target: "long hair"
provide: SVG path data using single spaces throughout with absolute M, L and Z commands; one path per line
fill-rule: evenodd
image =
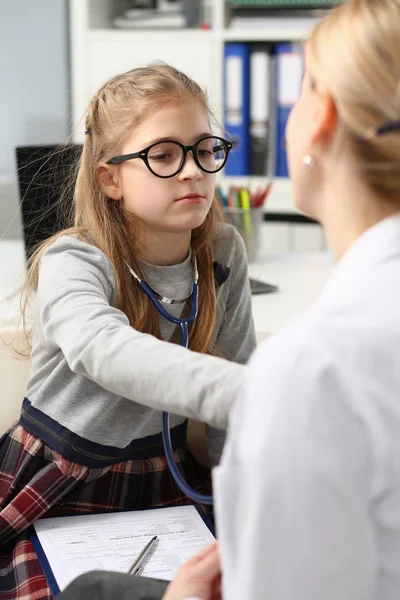
M 102 86 L 89 103 L 86 120 L 86 136 L 81 156 L 74 176 L 76 180 L 73 199 L 74 227 L 61 231 L 40 245 L 30 258 L 28 265 L 28 274 L 23 288 L 22 301 L 22 311 L 24 327 L 27 339 L 30 333 L 26 325 L 26 313 L 31 293 L 37 287 L 41 257 L 48 247 L 60 236 L 73 234 L 99 248 L 109 260 L 115 273 L 116 306 L 126 314 L 132 327 L 160 338 L 159 316 L 154 306 L 132 278 L 126 266 L 126 261 L 142 277 L 143 273 L 136 255 L 140 224 L 126 211 L 123 201 L 110 200 L 104 193 L 97 176 L 98 166 L 117 154 L 130 136 L 133 127 L 144 119 L 153 111 L 172 101 L 187 98 L 197 101 L 205 110 L 211 122 L 213 118 L 205 94 L 198 84 L 178 70 L 166 64 L 154 64 L 146 67 L 135 69 L 115 77 Z M 199 292 L 199 315 L 189 332 L 189 345 L 192 350 L 204 353 L 213 353 L 213 344 L 216 315 L 216 297 L 213 267 L 217 225 L 221 218 L 221 211 L 215 198 L 202 226 L 192 231 L 192 248 L 196 254 L 200 281 Z
M 335 100 L 340 120 L 346 131 L 350 140 L 357 167 L 365 182 L 381 197 L 398 203 L 400 197 L 400 129 L 379 136 L 374 134 L 374 130 L 384 123 L 400 120 L 400 0 L 348 0 L 334 10 L 314 28 L 306 44 L 307 63 L 311 78 L 323 84 Z

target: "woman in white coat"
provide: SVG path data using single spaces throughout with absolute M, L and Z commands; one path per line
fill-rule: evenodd
M 288 156 L 296 207 L 322 222 L 338 265 L 315 305 L 297 322 L 265 343 L 252 359 L 245 388 L 231 420 L 228 441 L 221 465 L 215 472 L 214 484 L 222 561 L 224 599 L 231 600 L 396 600 L 400 599 L 400 0 L 350 0 L 331 14 L 315 28 L 305 46 L 305 73 L 300 97 L 291 114 L 287 129 Z
M 219 555 L 223 571 L 223 600 L 398 600 L 400 596 L 400 0 L 348 0 L 318 24 L 305 45 L 305 73 L 300 97 L 291 114 L 287 130 L 288 157 L 296 207 L 322 222 L 338 265 L 316 304 L 297 322 L 265 342 L 252 359 L 242 396 L 235 408 L 221 465 L 213 473 L 220 552 L 215 549 L 183 568 L 164 596 L 164 600 L 182 600 L 192 595 L 207 600 L 219 598 Z

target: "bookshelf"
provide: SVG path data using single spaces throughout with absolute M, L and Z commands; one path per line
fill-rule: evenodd
M 212 4 L 211 29 L 187 29 L 158 31 L 152 30 L 125 30 L 112 28 L 113 17 L 131 7 L 132 3 L 128 0 L 70 0 L 70 41 L 73 141 L 82 143 L 84 135 L 83 116 L 87 102 L 92 94 L 102 83 L 115 74 L 161 58 L 187 73 L 208 90 L 211 106 L 219 122 L 223 123 L 223 59 L 225 42 L 239 41 L 256 42 L 294 41 L 304 39 L 318 17 L 273 16 L 267 22 L 267 26 L 242 29 L 230 29 L 230 6 L 227 0 L 214 0 Z M 266 211 L 284 214 L 294 214 L 290 182 L 284 179 L 275 181 Z M 247 177 L 242 178 L 222 176 L 222 185 L 254 183 L 255 178 Z

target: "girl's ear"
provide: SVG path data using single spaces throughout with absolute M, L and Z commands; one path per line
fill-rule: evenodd
M 105 195 L 110 198 L 116 200 L 121 200 L 122 194 L 118 181 L 116 170 L 114 165 L 103 164 L 98 167 L 97 174 L 100 186 Z

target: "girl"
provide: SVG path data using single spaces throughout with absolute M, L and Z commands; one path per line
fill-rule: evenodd
M 49 240 L 33 256 L 27 284 L 37 288 L 36 319 L 32 348 L 32 370 L 19 421 L 3 437 L 0 444 L 0 569 L 4 572 L 1 598 L 51 597 L 28 535 L 27 527 L 41 516 L 68 515 L 85 512 L 170 505 L 189 502 L 176 487 L 166 466 L 161 437 L 161 409 L 181 416 L 171 417 L 171 435 L 176 458 L 187 481 L 199 491 L 209 489 L 209 471 L 196 461 L 186 444 L 187 416 L 207 421 L 208 447 L 212 465 L 218 462 L 225 437 L 219 429 L 226 425 L 228 411 L 239 388 L 245 364 L 255 345 L 245 247 L 236 230 L 219 222 L 219 210 L 214 198 L 216 174 L 225 164 L 232 144 L 212 132 L 210 111 L 204 94 L 195 82 L 168 65 L 156 65 L 131 71 L 108 81 L 90 101 L 86 123 L 86 135 L 75 186 L 75 226 Z M 146 280 L 169 312 L 176 317 L 188 314 L 199 278 L 199 313 L 189 331 L 189 352 L 177 345 L 160 341 L 181 342 L 175 325 L 160 316 L 135 277 Z

